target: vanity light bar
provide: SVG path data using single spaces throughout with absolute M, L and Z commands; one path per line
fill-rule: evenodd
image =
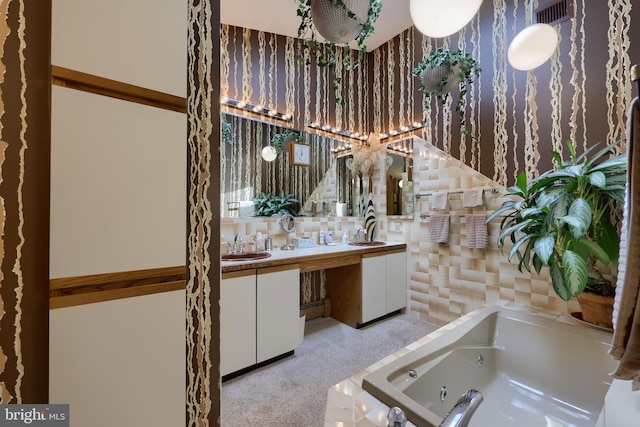
M 333 134 L 362 141 L 366 141 L 369 136 L 356 132 L 350 131 L 340 128 L 334 127 L 330 125 L 317 122 L 308 122 L 307 126 L 314 129 Z
M 384 139 L 392 137 L 419 129 L 425 126 L 427 122 L 416 122 L 418 121 L 412 123 L 390 131 L 387 133 L 380 133 L 380 139 Z
M 286 121 L 292 121 L 293 117 L 291 114 L 282 113 L 272 109 L 258 105 L 256 105 L 243 101 L 241 101 L 223 96 L 220 99 L 221 104 L 253 113 L 262 115 L 270 117 L 276 119 Z
M 348 142 L 342 141 L 337 141 L 335 145 L 331 150 L 332 153 L 336 154 L 345 153 L 350 151 L 352 147 L 352 144 Z
M 408 140 L 403 140 L 390 143 L 386 146 L 387 150 L 395 152 L 403 156 L 408 157 L 412 156 L 413 152 L 413 145 L 412 140 Z

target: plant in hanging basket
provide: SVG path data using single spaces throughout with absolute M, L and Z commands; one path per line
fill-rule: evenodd
M 459 86 L 460 90 L 458 101 L 455 106 L 455 110 L 459 117 L 459 122 L 462 133 L 467 134 L 465 117 L 466 97 L 466 85 L 472 83 L 474 78 L 480 75 L 481 69 L 477 61 L 473 59 L 470 55 L 459 50 L 453 51 L 442 47 L 431 52 L 425 60 L 418 64 L 413 71 L 413 75 L 420 78 L 420 90 L 425 97 L 424 104 L 428 109 L 431 97 L 435 97 L 444 105 L 450 92 Z
M 512 244 L 508 257 L 509 261 L 517 256 L 519 272 L 523 267 L 529 272 L 532 265 L 538 274 L 545 265 L 549 266 L 552 284 L 557 295 L 565 301 L 585 291 L 604 293 L 607 288 L 612 296 L 614 284 L 604 279 L 600 268 L 617 262 L 620 245 L 618 231 L 611 221 L 609 209 L 615 201 L 623 203 L 626 185 L 627 154 L 614 155 L 614 149 L 620 142 L 609 145 L 593 153 L 597 146 L 593 146 L 577 157 L 573 141 L 567 141 L 570 160 L 563 160 L 558 152 L 552 151 L 557 167 L 529 181 L 523 171 L 518 177 L 516 185 L 508 189 L 506 195 L 516 197 L 506 201 L 486 219 L 487 224 L 498 217 L 502 218 L 497 244 L 501 250 L 508 237 Z
M 277 133 L 272 137 L 271 141 L 274 146 L 279 154 L 286 150 L 286 146 L 291 142 L 302 142 L 302 137 L 300 133 L 290 129 L 285 129 L 283 132 Z
M 235 136 L 232 125 L 229 121 L 225 120 L 227 119 L 223 117 L 221 119 L 221 139 L 222 141 L 227 143 L 232 144 Z
M 374 24 L 379 16 L 382 6 L 382 0 L 298 0 L 297 16 L 301 17 L 301 22 L 298 28 L 298 37 L 304 39 L 303 49 L 310 52 L 309 56 L 303 54 L 302 60 L 305 64 L 310 64 L 310 57 L 315 59 L 318 66 L 327 67 L 334 73 L 333 85 L 334 91 L 338 90 L 342 78 L 335 76 L 336 56 L 336 49 L 342 49 L 344 53 L 342 63 L 346 70 L 350 70 L 358 66 L 363 59 L 367 50 L 365 43 L 366 38 L 374 32 Z M 350 48 L 347 43 L 355 40 L 359 51 L 357 58 L 353 60 L 349 54 Z M 318 42 L 318 33 L 326 39 L 326 43 Z M 336 97 L 336 102 L 344 105 L 344 100 Z

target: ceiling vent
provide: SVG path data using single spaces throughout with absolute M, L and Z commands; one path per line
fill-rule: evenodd
M 575 11 L 574 4 L 574 0 L 555 0 L 535 9 L 537 23 L 543 23 L 553 25 L 566 21 L 574 17 Z

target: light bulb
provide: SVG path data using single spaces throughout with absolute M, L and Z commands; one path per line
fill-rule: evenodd
M 479 9 L 483 0 L 410 0 L 410 12 L 413 23 L 418 30 L 429 37 L 440 38 L 448 36 L 460 30 L 471 21 Z
M 514 37 L 508 49 L 508 61 L 515 69 L 526 71 L 534 69 L 546 62 L 552 56 L 558 45 L 558 36 L 556 31 L 551 25 L 539 23 L 528 26 Z
M 270 162 L 275 160 L 277 156 L 277 150 L 272 146 L 270 145 L 263 148 L 261 153 L 262 157 L 265 161 Z

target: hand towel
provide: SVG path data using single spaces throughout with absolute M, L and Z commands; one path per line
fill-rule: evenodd
M 484 199 L 483 197 L 484 193 L 484 189 L 480 188 L 476 189 L 464 190 L 462 194 L 463 207 L 471 207 L 482 206 L 484 203 Z
M 478 214 L 468 214 L 465 216 L 466 222 L 466 228 L 467 248 L 487 248 L 488 240 L 488 235 L 487 226 L 485 222 L 486 218 L 486 215 Z
M 619 365 L 613 374 L 614 378 L 632 381 L 632 390 L 640 390 L 640 226 L 640 154 L 640 102 L 637 97 L 632 101 L 629 111 L 627 126 L 627 151 L 628 155 L 627 186 L 624 207 L 617 282 L 613 316 L 614 332 L 610 353 L 614 359 L 619 360 Z
M 431 215 L 430 226 L 430 238 L 431 242 L 436 243 L 448 243 L 449 233 L 450 216 L 445 214 L 435 214 Z
M 431 201 L 432 209 L 435 210 L 444 210 L 447 208 L 448 196 L 448 192 L 444 191 L 445 192 L 436 192 L 432 193 L 431 197 Z

